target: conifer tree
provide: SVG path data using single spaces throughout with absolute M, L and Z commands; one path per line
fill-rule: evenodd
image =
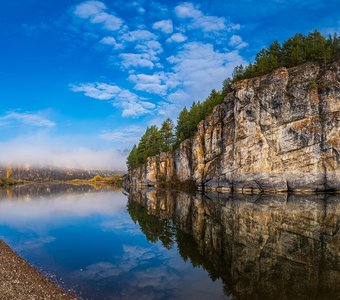
M 189 115 L 188 111 L 186 107 L 184 107 L 184 108 L 179 114 L 178 121 L 177 119 L 176 133 L 177 143 L 178 143 L 184 140 L 188 137 L 189 137 Z
M 174 127 L 174 125 L 173 121 L 169 118 L 167 118 L 163 123 L 160 130 L 161 137 L 162 141 L 162 146 L 161 144 L 162 151 L 171 151 L 173 146 L 175 142 Z

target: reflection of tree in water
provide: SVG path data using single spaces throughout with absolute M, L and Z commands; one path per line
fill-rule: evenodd
M 175 228 L 173 228 L 171 220 L 165 219 L 161 219 L 156 216 L 149 214 L 148 213 L 145 207 L 134 201 L 129 201 L 127 207 L 129 213 L 131 217 L 134 222 L 139 224 L 142 231 L 150 242 L 155 243 L 161 241 L 163 246 L 167 249 L 171 249 L 173 247 L 175 239 Z
M 180 254 L 184 261 L 190 261 L 194 268 L 203 267 L 208 273 L 210 278 L 214 281 L 220 279 L 224 272 L 226 266 L 224 262 L 220 259 L 217 265 L 215 265 L 203 255 L 200 253 L 199 248 L 196 242 L 192 236 L 178 229 L 176 236 L 176 242 L 177 240 L 179 254 Z
M 203 267 L 208 273 L 210 278 L 214 281 L 221 278 L 221 274 L 225 273 L 225 267 L 219 257 L 215 266 L 211 261 L 206 259 L 205 256 L 200 253 L 198 246 L 192 235 L 184 232 L 175 225 L 171 219 L 163 219 L 149 213 L 147 209 L 142 205 L 130 199 L 128 202 L 127 208 L 130 215 L 135 224 L 138 223 L 142 232 L 144 233 L 149 242 L 155 243 L 161 241 L 163 246 L 167 249 L 171 249 L 174 245 L 176 241 L 178 249 L 180 255 L 185 262 L 190 261 L 194 268 Z M 231 293 L 225 288 L 225 292 L 228 296 Z
M 142 231 L 151 242 L 161 241 L 168 250 L 176 243 L 180 254 L 184 261 L 190 261 L 194 267 L 204 267 L 212 280 L 223 279 L 225 294 L 236 299 L 340 299 L 340 197 L 336 195 L 331 196 L 323 195 L 300 196 L 283 194 L 254 196 L 248 195 L 213 195 L 206 196 L 150 190 L 130 193 L 128 208 L 130 214 L 135 223 L 139 223 Z

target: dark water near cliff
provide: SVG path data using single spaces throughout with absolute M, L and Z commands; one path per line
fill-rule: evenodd
M 258 196 L 209 194 L 205 196 L 152 190 L 132 192 L 128 197 L 120 191 L 97 189 L 87 186 L 52 185 L 23 187 L 12 190 L 0 190 L 0 237 L 22 256 L 45 273 L 55 276 L 55 280 L 86 299 L 340 299 L 340 195 L 316 195 L 306 196 L 282 195 Z

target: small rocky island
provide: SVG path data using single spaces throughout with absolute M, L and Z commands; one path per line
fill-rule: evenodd
M 134 168 L 130 168 L 128 182 L 131 186 L 155 186 L 165 183 L 175 182 L 180 183 L 191 182 L 201 189 L 225 192 L 235 191 L 240 192 L 340 192 L 340 62 L 336 61 L 327 65 L 310 62 L 291 68 L 282 67 L 267 75 L 238 81 L 232 85 L 232 89 L 225 98 L 223 103 L 214 108 L 212 114 L 199 123 L 193 136 L 181 142 L 173 152 L 163 152 L 158 155 L 147 158 L 146 162 Z

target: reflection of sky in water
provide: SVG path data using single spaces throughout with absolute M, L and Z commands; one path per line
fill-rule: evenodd
M 201 268 L 193 268 L 190 262 L 184 262 L 178 253 L 176 245 L 169 250 L 165 249 L 160 242 L 153 244 L 147 241 L 145 236 L 140 230 L 138 224 L 134 224 L 126 209 L 127 197 L 120 192 L 108 191 L 101 192 L 61 193 L 44 197 L 29 197 L 25 199 L 8 199 L 4 198 L 0 200 L 0 237 L 10 244 L 16 251 L 30 262 L 47 273 L 56 275 L 57 280 L 62 280 L 65 286 L 77 291 L 86 298 L 101 299 L 215 299 L 224 298 L 222 285 L 221 281 L 212 282 L 207 273 Z

